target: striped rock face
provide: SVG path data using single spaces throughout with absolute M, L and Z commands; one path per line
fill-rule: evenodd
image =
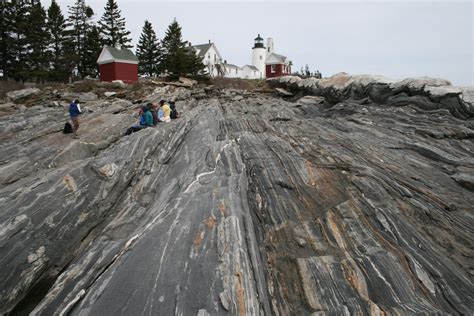
M 470 314 L 474 309 L 473 263 L 474 147 L 474 126 L 472 120 L 463 120 L 441 106 L 433 110 L 416 106 L 422 95 L 399 94 L 396 104 L 375 102 L 373 98 L 350 98 L 335 102 L 325 89 L 325 96 L 283 99 L 275 95 L 233 90 L 184 90 L 189 97 L 176 103 L 181 118 L 124 136 L 124 131 L 136 121 L 134 105 L 124 102 L 118 111 L 107 99 L 87 102 L 76 140 L 60 132 L 68 115 L 60 109 L 47 107 L 0 115 L 0 164 L 0 313 L 30 313 L 34 315 L 118 315 L 202 315 L 399 314 Z

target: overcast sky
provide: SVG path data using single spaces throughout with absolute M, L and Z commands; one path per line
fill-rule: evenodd
M 133 44 L 137 44 L 145 19 L 150 20 L 159 39 L 163 38 L 166 29 L 175 17 L 182 27 L 183 38 L 194 45 L 206 43 L 210 40 L 215 43 L 220 53 L 228 62 L 241 66 L 251 63 L 253 41 L 259 32 L 263 38 L 273 37 L 275 45 L 275 52 L 289 57 L 294 63 L 293 70 L 298 70 L 307 63 L 312 71 L 319 70 L 325 77 L 342 71 L 352 74 L 380 74 L 394 79 L 424 75 L 449 79 L 455 85 L 474 85 L 474 1 L 419 1 L 353 1 L 227 1 L 185 1 L 117 0 L 118 6 L 126 20 L 126 28 L 132 32 Z M 98 20 L 102 15 L 107 0 L 86 0 L 86 4 L 92 7 Z M 64 14 L 67 15 L 67 5 L 71 5 L 75 0 L 57 0 Z M 43 5 L 47 8 L 51 2 L 42 0 Z

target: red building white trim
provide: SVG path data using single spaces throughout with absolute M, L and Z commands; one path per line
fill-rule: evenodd
M 274 53 L 270 53 L 267 57 L 265 63 L 266 74 L 266 78 L 269 78 L 283 76 L 291 74 L 291 63 L 289 59 L 285 56 Z
M 97 61 L 99 65 L 100 81 L 106 81 L 121 80 L 126 83 L 133 83 L 138 81 L 138 59 L 131 50 L 124 48 L 104 46 Z

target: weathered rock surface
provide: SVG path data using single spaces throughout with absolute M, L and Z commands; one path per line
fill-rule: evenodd
M 94 101 L 98 99 L 98 98 L 97 94 L 90 92 L 65 92 L 61 97 L 65 100 L 69 101 L 69 102 L 75 99 L 79 100 L 81 102 Z
M 14 102 L 28 97 L 40 93 L 40 89 L 36 88 L 27 88 L 23 89 L 9 92 L 6 94 L 7 101 L 12 101 Z
M 465 110 L 447 112 L 442 95 L 437 102 L 424 92 L 426 84 L 414 81 L 400 87 L 400 94 L 392 95 L 390 83 L 376 84 L 369 78 L 333 80 L 334 86 L 286 77 L 289 89 L 322 90 L 321 96 L 307 96 L 291 103 L 277 97 L 235 90 L 197 91 L 162 87 L 146 99 L 178 97 L 181 118 L 123 137 L 124 130 L 136 121 L 134 104 L 125 100 L 99 100 L 86 103 L 90 111 L 82 117 L 78 141 L 60 132 L 68 116 L 62 108 L 35 107 L 23 113 L 11 108 L 0 117 L 0 313 L 43 315 L 178 314 L 188 315 L 245 314 L 251 315 L 348 314 L 470 314 L 474 309 L 474 221 L 473 217 L 474 121 L 456 116 L 469 116 Z M 439 109 L 424 110 L 425 97 Z M 412 95 L 408 84 L 422 92 Z M 459 95 L 448 97 L 459 102 Z
M 368 98 L 375 103 L 399 106 L 413 104 L 424 110 L 434 110 L 447 109 L 455 116 L 462 119 L 474 117 L 474 107 L 473 103 L 474 87 L 466 88 L 453 87 L 449 81 L 442 79 L 425 77 L 404 79 L 399 81 L 395 81 L 382 76 L 366 75 L 349 75 L 345 73 L 340 73 L 328 78 L 320 79 L 311 78 L 303 79 L 293 76 L 274 78 L 268 80 L 272 85 L 296 91 L 303 91 L 308 94 L 326 97 L 328 101 L 334 104 L 349 99 L 356 99 Z

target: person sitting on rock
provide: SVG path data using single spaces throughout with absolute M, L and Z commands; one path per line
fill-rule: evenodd
M 73 124 L 73 138 L 76 139 L 78 138 L 77 133 L 77 131 L 80 125 L 79 120 L 79 115 L 82 114 L 81 110 L 80 105 L 77 99 L 75 99 L 70 103 L 69 107 L 69 111 L 71 120 Z
M 153 125 L 156 126 L 159 121 L 156 105 L 152 103 L 148 103 L 147 106 L 149 109 L 153 117 Z
M 166 122 L 170 122 L 171 120 L 170 116 L 171 110 L 169 106 L 165 101 L 166 100 L 161 100 L 160 103 L 160 107 L 162 108 L 163 112 L 163 119 L 161 119 L 161 121 Z
M 153 115 L 150 110 L 148 106 L 144 106 L 143 108 L 145 120 L 144 124 L 141 124 L 145 127 L 152 127 L 154 126 L 153 121 Z
M 163 107 L 159 107 L 157 113 L 158 118 L 159 122 L 163 121 L 164 119 L 164 112 L 162 108 Z
M 176 108 L 175 102 L 173 101 L 171 101 L 169 102 L 171 111 L 170 116 L 171 119 L 175 119 L 179 117 L 179 113 Z
M 138 131 L 147 127 L 153 127 L 153 116 L 147 106 L 143 106 L 140 111 L 139 114 L 139 124 L 133 126 L 127 129 L 127 130 L 124 135 L 129 135 L 134 132 Z

